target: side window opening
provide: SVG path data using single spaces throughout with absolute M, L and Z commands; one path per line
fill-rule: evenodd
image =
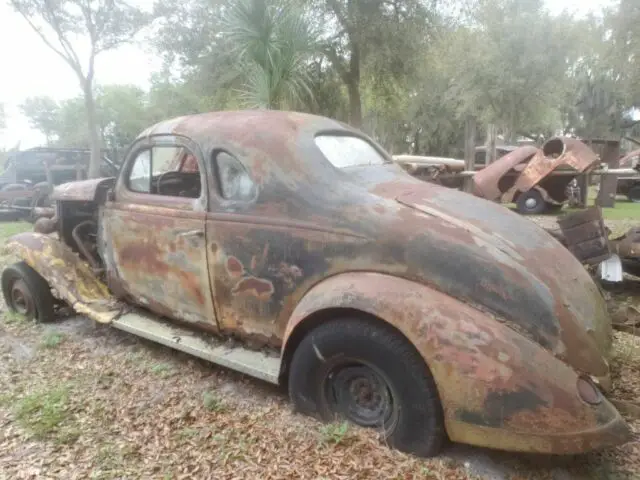
M 141 151 L 135 159 L 128 175 L 127 184 L 129 189 L 136 192 L 156 195 L 192 198 L 199 198 L 201 193 L 201 178 L 196 157 L 183 146 L 165 146 L 154 146 L 154 147 Z
M 228 200 L 243 201 L 250 201 L 255 197 L 256 191 L 256 186 L 243 164 L 232 155 L 224 151 L 220 151 L 214 154 L 214 161 L 220 193 L 223 198 Z

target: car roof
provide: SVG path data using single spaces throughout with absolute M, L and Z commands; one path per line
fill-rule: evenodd
M 247 132 L 257 135 L 284 136 L 290 137 L 294 133 L 300 130 L 337 130 L 354 131 L 349 126 L 341 122 L 325 117 L 304 113 L 291 111 L 257 110 L 240 110 L 216 111 L 176 117 L 159 122 L 149 127 L 139 134 L 138 138 L 156 135 L 178 134 L 186 136 L 200 142 L 205 141 L 206 137 L 231 136 L 237 140 L 243 138 L 248 141 Z
M 311 114 L 289 111 L 263 110 L 242 110 L 240 111 L 218 111 L 177 117 L 163 121 L 149 127 L 139 135 L 137 140 L 162 135 L 181 135 L 193 140 L 201 149 L 203 154 L 207 155 L 217 150 L 227 150 L 239 158 L 246 167 L 253 171 L 254 177 L 260 177 L 265 171 L 265 161 L 285 172 L 293 172 L 310 177 L 322 175 L 320 170 L 328 165 L 334 169 L 318 149 L 314 141 L 315 136 L 321 133 L 333 133 L 357 136 L 375 145 L 381 156 L 391 162 L 389 154 L 371 138 L 362 132 L 336 120 Z

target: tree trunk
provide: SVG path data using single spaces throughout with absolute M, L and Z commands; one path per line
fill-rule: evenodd
M 97 178 L 100 176 L 101 152 L 101 144 L 98 130 L 96 108 L 91 81 L 86 81 L 84 87 L 84 96 L 87 120 L 91 155 L 90 156 L 90 162 L 88 174 L 88 178 Z
M 415 130 L 412 154 L 417 155 L 420 151 L 420 130 L 419 128 Z
M 355 42 L 352 36 L 351 41 L 351 53 L 349 61 L 349 71 L 347 80 L 347 86 L 349 98 L 350 110 L 350 124 L 354 127 L 360 129 L 362 126 L 362 110 L 360 90 L 360 82 L 361 78 L 360 71 L 360 64 L 361 58 L 360 53 L 360 49 L 357 39 Z
M 358 129 L 362 127 L 362 112 L 359 82 L 358 80 L 354 80 L 352 79 L 347 86 L 349 99 L 349 122 L 351 126 Z

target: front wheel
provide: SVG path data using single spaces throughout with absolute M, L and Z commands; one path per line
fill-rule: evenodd
M 28 319 L 40 322 L 51 322 L 54 318 L 54 299 L 49 286 L 42 276 L 24 262 L 18 262 L 6 268 L 2 273 L 1 282 L 3 295 L 8 308 L 12 311 L 22 315 Z
M 535 215 L 543 213 L 547 209 L 547 204 L 540 193 L 534 189 L 521 193 L 518 197 L 516 202 L 518 210 L 521 214 L 533 214 Z
M 434 456 L 440 451 L 446 438 L 442 408 L 434 380 L 424 360 L 408 341 L 389 327 L 358 318 L 334 320 L 315 328 L 303 339 L 293 355 L 289 377 L 289 394 L 297 411 L 310 415 L 318 415 L 324 422 L 342 418 L 360 426 L 379 429 L 391 447 L 421 456 Z

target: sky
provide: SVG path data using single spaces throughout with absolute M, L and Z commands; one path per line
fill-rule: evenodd
M 30 126 L 28 121 L 20 112 L 18 106 L 28 97 L 46 95 L 58 100 L 74 97 L 80 93 L 79 83 L 69 66 L 51 50 L 44 43 L 21 16 L 13 11 L 6 1 L 0 0 L 0 103 L 4 103 L 7 116 L 7 127 L 0 135 L 0 148 L 10 148 L 20 142 L 20 149 L 28 148 L 42 144 L 44 137 Z M 96 59 L 96 82 L 100 84 L 134 84 L 146 89 L 149 84 L 150 75 L 161 67 L 161 61 L 142 37 L 134 44 L 124 46 L 116 50 L 101 53 Z M 559 13 L 565 9 L 580 16 L 599 9 L 610 4 L 614 0 L 546 0 L 547 6 L 552 13 Z M 150 9 L 154 0 L 132 0 L 143 9 Z

